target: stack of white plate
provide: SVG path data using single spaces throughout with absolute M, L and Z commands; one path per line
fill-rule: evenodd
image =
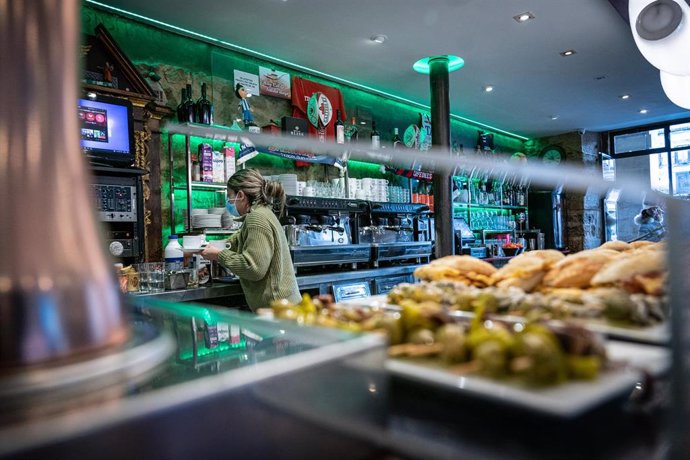
M 287 195 L 297 195 L 298 193 L 297 174 L 282 174 L 278 176 L 278 180 L 282 185 Z M 272 176 L 275 178 L 277 176 Z
M 226 208 L 224 207 L 217 207 L 215 208 L 209 208 L 208 211 L 209 214 L 220 215 L 222 215 L 226 212 Z
M 209 214 L 208 213 L 208 209 L 198 208 L 192 208 L 191 213 L 192 216 Z M 185 209 L 184 216 L 184 223 L 185 227 L 189 227 L 188 217 Z M 192 219 L 192 222 L 194 222 L 194 219 Z
M 192 216 L 192 226 L 195 228 L 217 228 L 221 227 L 221 215 L 215 214 L 198 214 Z

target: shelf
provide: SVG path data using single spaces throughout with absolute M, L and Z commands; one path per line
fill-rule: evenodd
M 224 184 L 215 183 L 199 182 L 192 182 L 192 189 L 196 189 L 219 190 L 226 190 L 227 186 Z M 175 190 L 187 190 L 187 186 L 175 186 Z
M 527 206 L 498 205 L 490 205 L 470 203 L 453 203 L 453 207 L 471 208 L 482 209 L 501 209 L 518 210 L 527 209 Z
M 226 229 L 218 228 L 220 229 L 204 228 L 204 229 L 200 228 L 198 229 L 191 229 L 185 232 L 178 232 L 177 235 L 180 236 L 202 233 L 206 235 L 230 235 L 239 232 L 239 229 Z

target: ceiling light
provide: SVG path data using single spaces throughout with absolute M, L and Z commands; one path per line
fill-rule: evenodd
M 525 12 L 512 17 L 514 18 L 513 19 L 519 23 L 523 23 L 535 18 L 535 16 L 530 12 Z
M 628 94 L 624 94 L 618 97 L 623 100 L 626 100 L 630 98 L 630 95 Z
M 430 74 L 430 67 L 429 63 L 433 58 L 444 57 L 448 59 L 448 72 L 452 72 L 459 69 L 464 66 L 464 59 L 460 57 L 451 55 L 445 56 L 436 56 L 426 57 L 419 60 L 413 64 L 413 69 L 418 72 L 424 74 Z
M 571 49 L 564 51 L 560 53 L 560 55 L 566 57 L 571 56 L 577 53 L 576 52 L 576 51 L 572 49 Z
M 645 114 L 648 113 L 648 110 L 646 109 L 643 109 L 639 110 L 640 115 L 641 114 Z
M 557 115 L 553 115 L 549 118 L 551 118 L 551 120 L 556 120 L 560 117 Z
M 384 43 L 387 39 L 387 37 L 386 35 L 378 34 L 379 35 L 375 35 L 370 38 L 373 42 L 380 44 Z
M 495 89 L 494 88 L 492 85 L 488 85 L 484 87 L 484 91 L 487 92 L 491 92 Z

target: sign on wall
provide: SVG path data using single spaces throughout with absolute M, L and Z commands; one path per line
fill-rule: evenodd
M 291 99 L 291 84 L 290 75 L 287 73 L 260 66 L 259 69 L 260 94 L 270 96 L 286 99 Z
M 234 70 L 234 82 L 235 86 L 239 83 L 244 87 L 247 93 L 253 96 L 259 96 L 259 78 L 257 75 L 237 70 Z

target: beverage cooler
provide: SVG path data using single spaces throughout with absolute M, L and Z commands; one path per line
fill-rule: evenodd
M 565 208 L 565 197 L 562 185 L 552 190 L 541 190 L 537 189 L 529 191 L 529 216 L 531 228 L 539 228 L 544 235 L 545 249 L 564 249 L 566 246 L 566 240 L 565 227 L 566 223 Z

